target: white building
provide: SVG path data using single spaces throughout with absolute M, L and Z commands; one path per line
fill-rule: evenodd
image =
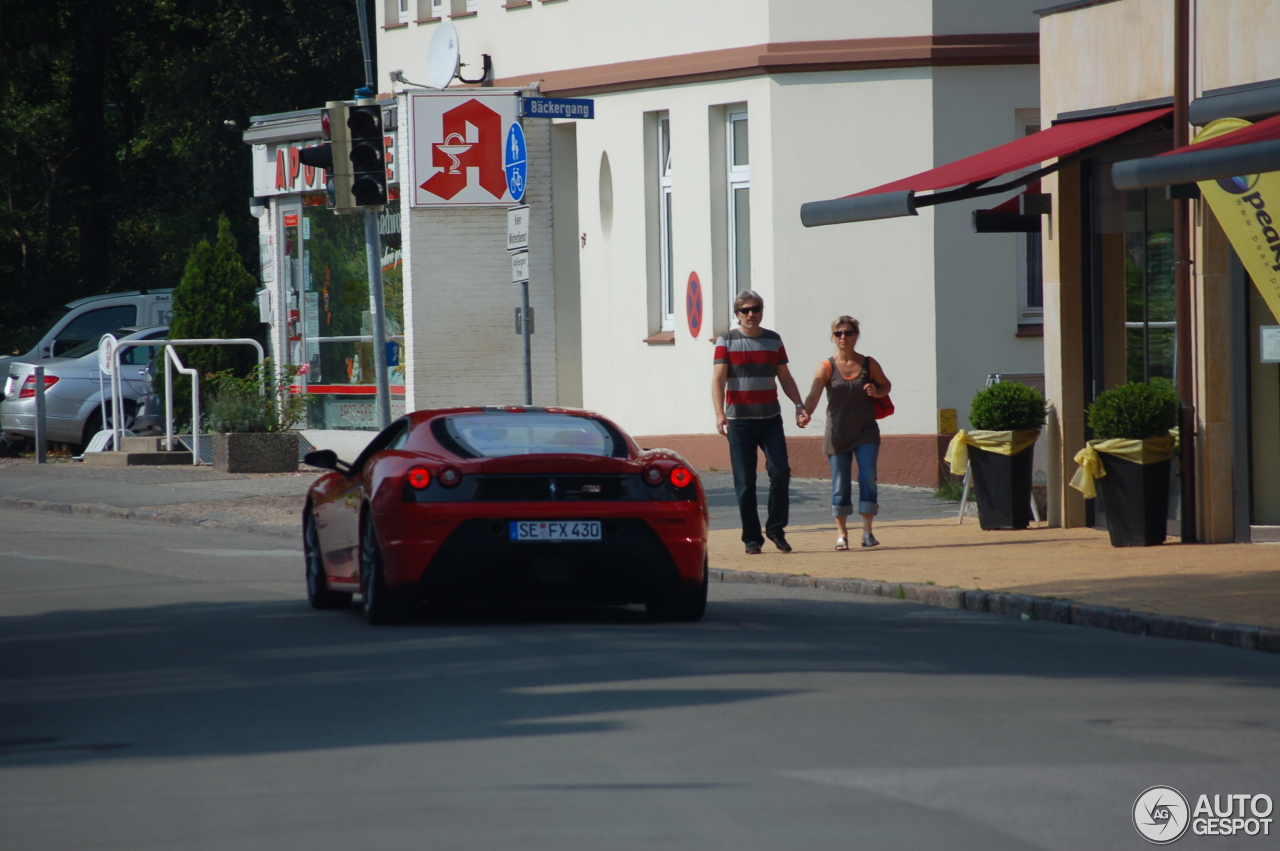
M 480 78 L 483 54 L 492 58 L 492 85 L 552 98 L 594 98 L 594 120 L 523 119 L 529 149 L 534 337 L 534 403 L 585 406 L 613 417 L 646 445 L 671 445 L 700 466 L 728 467 L 726 442 L 715 433 L 710 396 L 712 340 L 731 326 L 731 300 L 738 289 L 756 289 L 766 300 L 765 324 L 782 334 L 803 393 L 817 364 L 830 353 L 829 323 L 842 313 L 862 320 L 860 350 L 876 356 L 895 383 L 896 415 L 883 421 L 882 482 L 936 484 L 940 471 L 940 409 L 956 409 L 963 427 L 971 395 L 990 373 L 1042 373 L 1037 261 L 1027 273 L 1027 234 L 973 234 L 970 212 L 1008 197 L 922 209 L 919 216 L 841 228 L 804 229 L 798 213 L 803 202 L 847 195 L 999 145 L 1039 127 L 1037 3 L 1022 0 L 903 0 L 891 4 L 861 0 L 596 0 L 388 0 L 378 5 L 378 87 L 390 93 L 389 71 L 415 82 L 428 80 L 428 43 L 444 19 L 457 28 L 466 79 Z M 512 321 L 520 290 L 508 284 L 504 207 L 404 208 L 402 216 L 406 406 L 411 409 L 457 403 L 518 403 L 522 398 L 520 341 Z M 788 426 L 796 475 L 826 475 L 818 421 L 807 432 Z M 396 84 L 401 195 L 408 193 L 414 142 L 406 119 L 410 86 Z M 696 278 L 701 296 L 701 323 L 690 309 L 690 281 Z

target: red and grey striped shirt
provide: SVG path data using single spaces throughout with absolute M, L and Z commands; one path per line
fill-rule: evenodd
M 774 331 L 763 329 L 757 337 L 748 336 L 739 329 L 733 329 L 716 340 L 714 364 L 728 364 L 728 376 L 725 399 L 725 414 L 728 419 L 763 419 L 781 415 L 775 378 L 778 366 L 789 362 L 781 337 Z

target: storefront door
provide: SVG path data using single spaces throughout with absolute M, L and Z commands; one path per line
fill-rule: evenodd
M 1092 160 L 1084 170 L 1088 203 L 1086 214 L 1087 252 L 1084 314 L 1085 394 L 1086 405 L 1103 391 L 1129 382 L 1162 383 L 1173 388 L 1176 382 L 1176 324 L 1173 243 L 1173 205 L 1163 188 L 1122 192 L 1116 189 L 1109 176 L 1114 161 L 1161 153 L 1169 143 L 1149 141 L 1143 144 L 1120 146 Z M 1178 534 L 1179 486 L 1176 474 L 1171 479 L 1170 534 Z M 1105 508 L 1100 498 L 1087 508 L 1088 525 L 1105 526 Z

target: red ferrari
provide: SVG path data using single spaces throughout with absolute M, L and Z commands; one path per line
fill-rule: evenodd
M 525 407 L 474 407 L 416 412 L 401 418 L 377 435 L 353 463 L 342 462 L 331 449 L 308 453 L 305 463 L 330 470 L 310 487 L 302 519 L 308 599 L 318 609 L 347 606 L 358 592 L 369 623 L 399 621 L 423 601 L 568 602 L 608 605 L 644 603 L 651 616 L 662 620 L 699 621 L 706 606 L 708 514 L 700 478 L 680 456 L 668 450 L 643 450 L 615 424 L 600 415 L 576 409 Z

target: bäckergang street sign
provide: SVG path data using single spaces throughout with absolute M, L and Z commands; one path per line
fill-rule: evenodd
M 549 118 L 594 119 L 594 99 L 563 99 L 522 97 L 522 117 Z

